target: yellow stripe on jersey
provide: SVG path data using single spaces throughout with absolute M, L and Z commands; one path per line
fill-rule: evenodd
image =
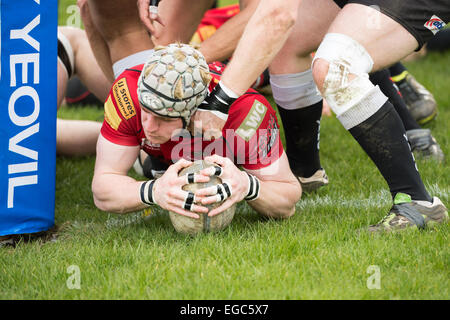
M 120 111 L 124 118 L 128 120 L 129 119 L 136 115 L 136 111 L 131 96 L 130 92 L 128 87 L 126 78 L 121 78 L 113 87 L 113 92 L 115 100 Z
M 111 97 L 110 95 L 104 105 L 105 115 L 105 119 L 110 126 L 115 130 L 118 130 L 118 128 L 122 120 L 118 114 L 116 109 L 112 101 Z

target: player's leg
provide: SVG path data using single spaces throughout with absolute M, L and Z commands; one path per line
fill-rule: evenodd
M 320 122 L 322 111 L 322 98 L 317 91 L 311 72 L 311 52 L 317 48 L 331 23 L 339 11 L 339 7 L 332 2 L 325 1 L 303 0 L 299 9 L 299 16 L 291 34 L 284 46 L 270 65 L 270 80 L 274 99 L 277 104 L 286 137 L 286 150 L 291 169 L 301 182 L 304 191 L 312 191 L 321 186 L 328 184 L 328 178 L 321 166 L 319 154 L 319 138 Z
M 57 90 L 57 104 L 58 110 L 61 105 L 65 96 L 68 81 L 69 77 L 66 71 L 66 69 L 62 64 L 62 62 L 58 61 L 57 74 L 57 84 L 58 82 Z
M 58 155 L 88 155 L 95 154 L 95 147 L 102 123 L 93 121 L 67 120 L 57 119 L 57 144 L 56 146 Z M 88 59 L 80 59 L 79 55 L 81 51 L 77 44 L 80 34 L 75 30 L 64 28 L 60 28 L 58 34 L 58 93 L 57 102 L 59 107 L 63 98 L 64 98 L 68 80 L 75 72 L 80 67 L 76 64 L 90 64 L 94 71 L 95 62 Z M 108 91 L 108 84 L 105 77 L 97 65 L 97 72 L 92 75 L 98 78 L 99 83 L 103 82 L 104 87 L 101 92 Z
M 440 161 L 444 161 L 444 155 L 435 138 L 431 135 L 431 131 L 428 129 L 422 129 L 418 123 L 415 120 L 409 111 L 402 97 L 398 91 L 390 77 L 389 69 L 384 69 L 370 74 L 369 78 L 374 85 L 378 85 L 383 93 L 387 96 L 390 101 L 399 115 L 405 128 L 409 143 L 413 152 L 420 157 L 427 158 L 431 158 Z
M 57 73 L 57 108 L 59 109 L 65 96 L 68 81 L 74 73 L 74 69 L 75 59 L 74 52 L 71 44 L 68 38 L 58 29 L 58 50 Z
M 424 124 L 434 119 L 437 114 L 437 104 L 432 94 L 411 75 L 403 64 L 399 62 L 389 68 L 393 80 L 398 87 L 408 108 L 415 120 L 421 124 Z
M 95 95 L 91 93 L 87 87 L 82 83 L 78 76 L 74 75 L 68 82 L 65 98 L 65 104 L 69 106 L 84 106 L 88 105 L 92 106 L 96 106 L 103 109 L 103 101 L 99 100 Z
M 104 102 L 112 85 L 111 81 L 107 80 L 100 68 L 91 50 L 85 31 L 81 29 L 70 27 L 59 27 L 58 30 L 69 40 L 74 56 L 74 75 L 78 76 L 82 82 L 96 97 Z
M 94 155 L 96 151 L 96 145 L 102 124 L 101 122 L 84 120 L 66 120 L 57 118 L 57 154 L 60 155 L 71 156 Z
M 411 153 L 402 122 L 395 109 L 378 87 L 374 86 L 368 78 L 368 73 L 394 63 L 423 44 L 424 39 L 419 32 L 414 32 L 414 26 L 405 23 L 405 19 L 393 19 L 370 6 L 352 3 L 345 6 L 334 21 L 316 53 L 313 69 L 314 78 L 319 89 L 343 125 L 359 143 L 376 165 L 387 182 L 394 200 L 395 205 L 387 218 L 371 230 L 397 229 L 413 226 L 423 227 L 426 223 L 423 216 L 428 220 L 438 216 L 441 220 L 448 216 L 445 208 L 438 198 L 431 198 L 424 186 Z M 412 4 L 399 1 L 373 1 L 382 5 L 382 12 L 388 12 L 391 16 L 410 8 L 417 9 L 417 3 Z M 405 217 L 405 212 L 413 212 L 409 219 Z M 411 199 L 416 201 L 412 206 Z M 397 20 L 403 21 L 401 25 Z

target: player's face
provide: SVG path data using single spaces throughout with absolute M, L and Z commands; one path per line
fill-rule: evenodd
M 159 116 L 154 113 L 143 108 L 141 108 L 141 119 L 144 132 L 146 137 L 151 143 L 158 144 L 162 144 L 170 140 L 173 135 L 183 127 L 181 118 L 171 118 L 163 117 Z

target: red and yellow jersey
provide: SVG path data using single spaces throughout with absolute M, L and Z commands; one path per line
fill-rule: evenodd
M 163 144 L 152 144 L 146 140 L 141 121 L 141 111 L 137 94 L 137 84 L 143 65 L 139 65 L 122 73 L 114 83 L 105 104 L 105 115 L 101 133 L 103 137 L 115 144 L 127 146 L 139 146 L 150 155 L 158 158 L 169 165 L 182 158 L 192 161 L 214 154 L 230 158 L 237 165 L 241 165 L 248 170 L 256 170 L 267 166 L 281 157 L 283 149 L 279 134 L 279 128 L 275 112 L 267 100 L 254 90 L 250 89 L 235 101 L 230 108 L 229 115 L 222 131 L 223 137 L 210 141 L 205 141 L 200 137 L 194 137 L 188 132 Z M 222 63 L 217 62 L 209 65 L 213 78 L 209 86 L 210 91 L 216 86 L 225 67 Z
M 238 4 L 224 7 L 207 10 L 199 25 L 190 42 L 192 44 L 199 44 L 210 37 L 215 33 L 218 28 L 222 26 L 225 22 L 238 13 L 239 13 L 240 9 Z

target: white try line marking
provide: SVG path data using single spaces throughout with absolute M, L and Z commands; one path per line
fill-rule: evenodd
M 332 207 L 351 208 L 359 209 L 366 208 L 374 208 L 382 206 L 389 206 L 392 202 L 390 192 L 384 189 L 377 192 L 373 192 L 364 197 L 337 199 L 335 197 L 331 197 L 327 195 L 302 198 L 296 205 L 296 209 L 304 209 L 314 207 L 324 207 L 328 206 Z M 441 188 L 436 184 L 426 186 L 430 195 L 438 197 L 444 204 L 449 200 L 450 190 L 449 188 Z

